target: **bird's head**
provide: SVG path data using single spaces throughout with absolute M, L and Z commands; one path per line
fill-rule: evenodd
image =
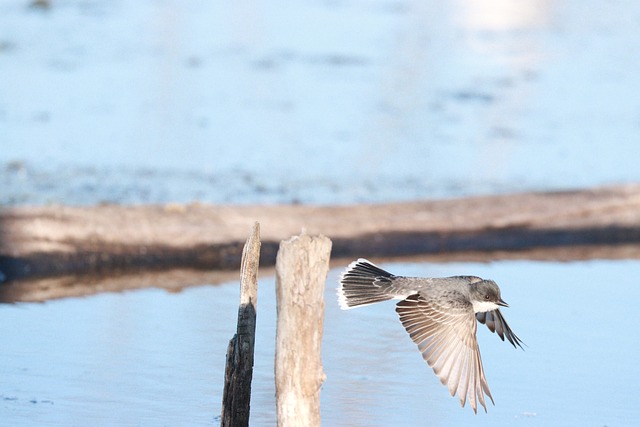
M 470 284 L 471 294 L 471 300 L 475 313 L 484 312 L 496 310 L 500 307 L 508 307 L 508 305 L 505 301 L 501 299 L 499 286 L 494 281 L 490 280 L 482 280 L 477 282 Z

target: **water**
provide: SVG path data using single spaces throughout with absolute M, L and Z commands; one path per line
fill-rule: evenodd
M 496 405 L 475 416 L 469 407 L 461 409 L 424 362 L 397 319 L 392 302 L 341 312 L 334 296 L 339 269 L 331 270 L 327 282 L 323 361 L 327 377 L 321 392 L 323 426 L 462 425 L 513 426 L 593 425 L 632 426 L 640 423 L 640 414 L 635 391 L 640 371 L 635 355 L 640 351 L 637 337 L 640 262 L 619 260 L 560 263 L 518 261 L 442 264 L 416 263 L 387 263 L 382 266 L 398 274 L 425 275 L 475 274 L 497 280 L 510 307 L 503 312 L 515 332 L 527 343 L 524 351 L 514 349 L 483 327 L 477 331 L 486 374 Z M 193 287 L 176 294 L 150 289 L 36 303 L 0 304 L 0 379 L 0 411 L 4 425 L 20 426 L 43 425 L 217 425 L 220 408 L 226 347 L 235 330 L 238 296 L 238 283 Z M 273 367 L 275 332 L 275 294 L 273 277 L 261 277 L 259 287 L 256 359 L 253 384 L 251 425 L 275 426 Z
M 3 0 L 0 11 L 0 205 L 189 202 L 195 200 L 217 203 L 338 203 L 375 202 L 575 187 L 639 181 L 640 41 L 640 3 L 629 0 L 606 2 L 567 0 L 482 1 L 345 1 L 269 2 L 56 0 L 48 10 L 29 9 L 25 0 Z M 327 378 L 322 390 L 323 425 L 559 425 L 628 426 L 640 424 L 635 387 L 640 375 L 637 334 L 639 261 L 599 261 L 560 263 L 508 261 L 485 264 L 387 264 L 393 272 L 420 275 L 476 274 L 497 279 L 510 306 L 504 315 L 528 348 L 516 351 L 481 327 L 479 339 L 488 380 L 497 405 L 486 414 L 460 408 L 424 362 L 399 323 L 391 303 L 342 312 L 335 303 L 334 289 L 338 271 L 332 270 L 328 281 L 323 357 Z M 195 286 L 177 294 L 151 289 L 0 307 L 0 423 L 11 425 L 210 425 L 218 422 L 226 346 L 235 329 L 238 284 Z M 261 277 L 258 310 L 258 338 L 252 402 L 252 425 L 275 425 L 273 373 L 275 309 L 273 277 Z
M 189 202 L 195 200 L 219 203 L 333 203 L 374 202 L 588 186 L 640 180 L 639 158 L 640 112 L 639 34 L 640 2 L 626 0 L 613 2 L 528 0 L 514 4 L 507 1 L 379 1 L 235 2 L 189 0 L 119 2 L 99 0 L 54 1 L 48 10 L 27 9 L 25 0 L 3 0 L 0 11 L 0 204 L 64 204 Z

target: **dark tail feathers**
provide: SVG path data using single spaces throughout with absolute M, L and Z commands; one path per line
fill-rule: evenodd
M 388 300 L 393 298 L 393 294 L 389 292 L 394 275 L 382 269 L 365 259 L 360 258 L 356 261 L 352 262 L 342 274 L 340 280 L 340 285 L 338 289 L 338 298 L 341 309 L 346 309 L 375 303 Z

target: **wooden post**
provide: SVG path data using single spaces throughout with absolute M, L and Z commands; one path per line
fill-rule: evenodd
M 221 427 L 240 427 L 249 425 L 251 384 L 254 358 L 257 294 L 257 279 L 260 250 L 260 230 L 259 223 L 255 222 L 253 227 L 252 232 L 245 245 L 243 251 L 241 264 L 240 303 L 238 314 L 237 332 L 230 341 L 227 352 L 222 408 L 221 419 Z
M 324 302 L 323 297 L 331 249 L 331 240 L 324 236 L 311 236 L 303 234 L 281 242 L 277 256 L 276 265 L 277 327 L 276 338 L 275 374 L 278 427 L 299 426 L 313 427 L 321 425 L 320 412 L 320 388 L 325 378 L 321 360 L 321 342 L 323 331 Z

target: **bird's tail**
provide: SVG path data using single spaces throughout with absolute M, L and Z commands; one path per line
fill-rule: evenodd
M 393 287 L 392 280 L 395 276 L 388 272 L 382 269 L 365 259 L 360 258 L 356 261 L 352 262 L 342 274 L 340 280 L 340 285 L 338 289 L 338 298 L 341 309 L 347 309 L 393 299 L 395 295 L 391 292 Z

